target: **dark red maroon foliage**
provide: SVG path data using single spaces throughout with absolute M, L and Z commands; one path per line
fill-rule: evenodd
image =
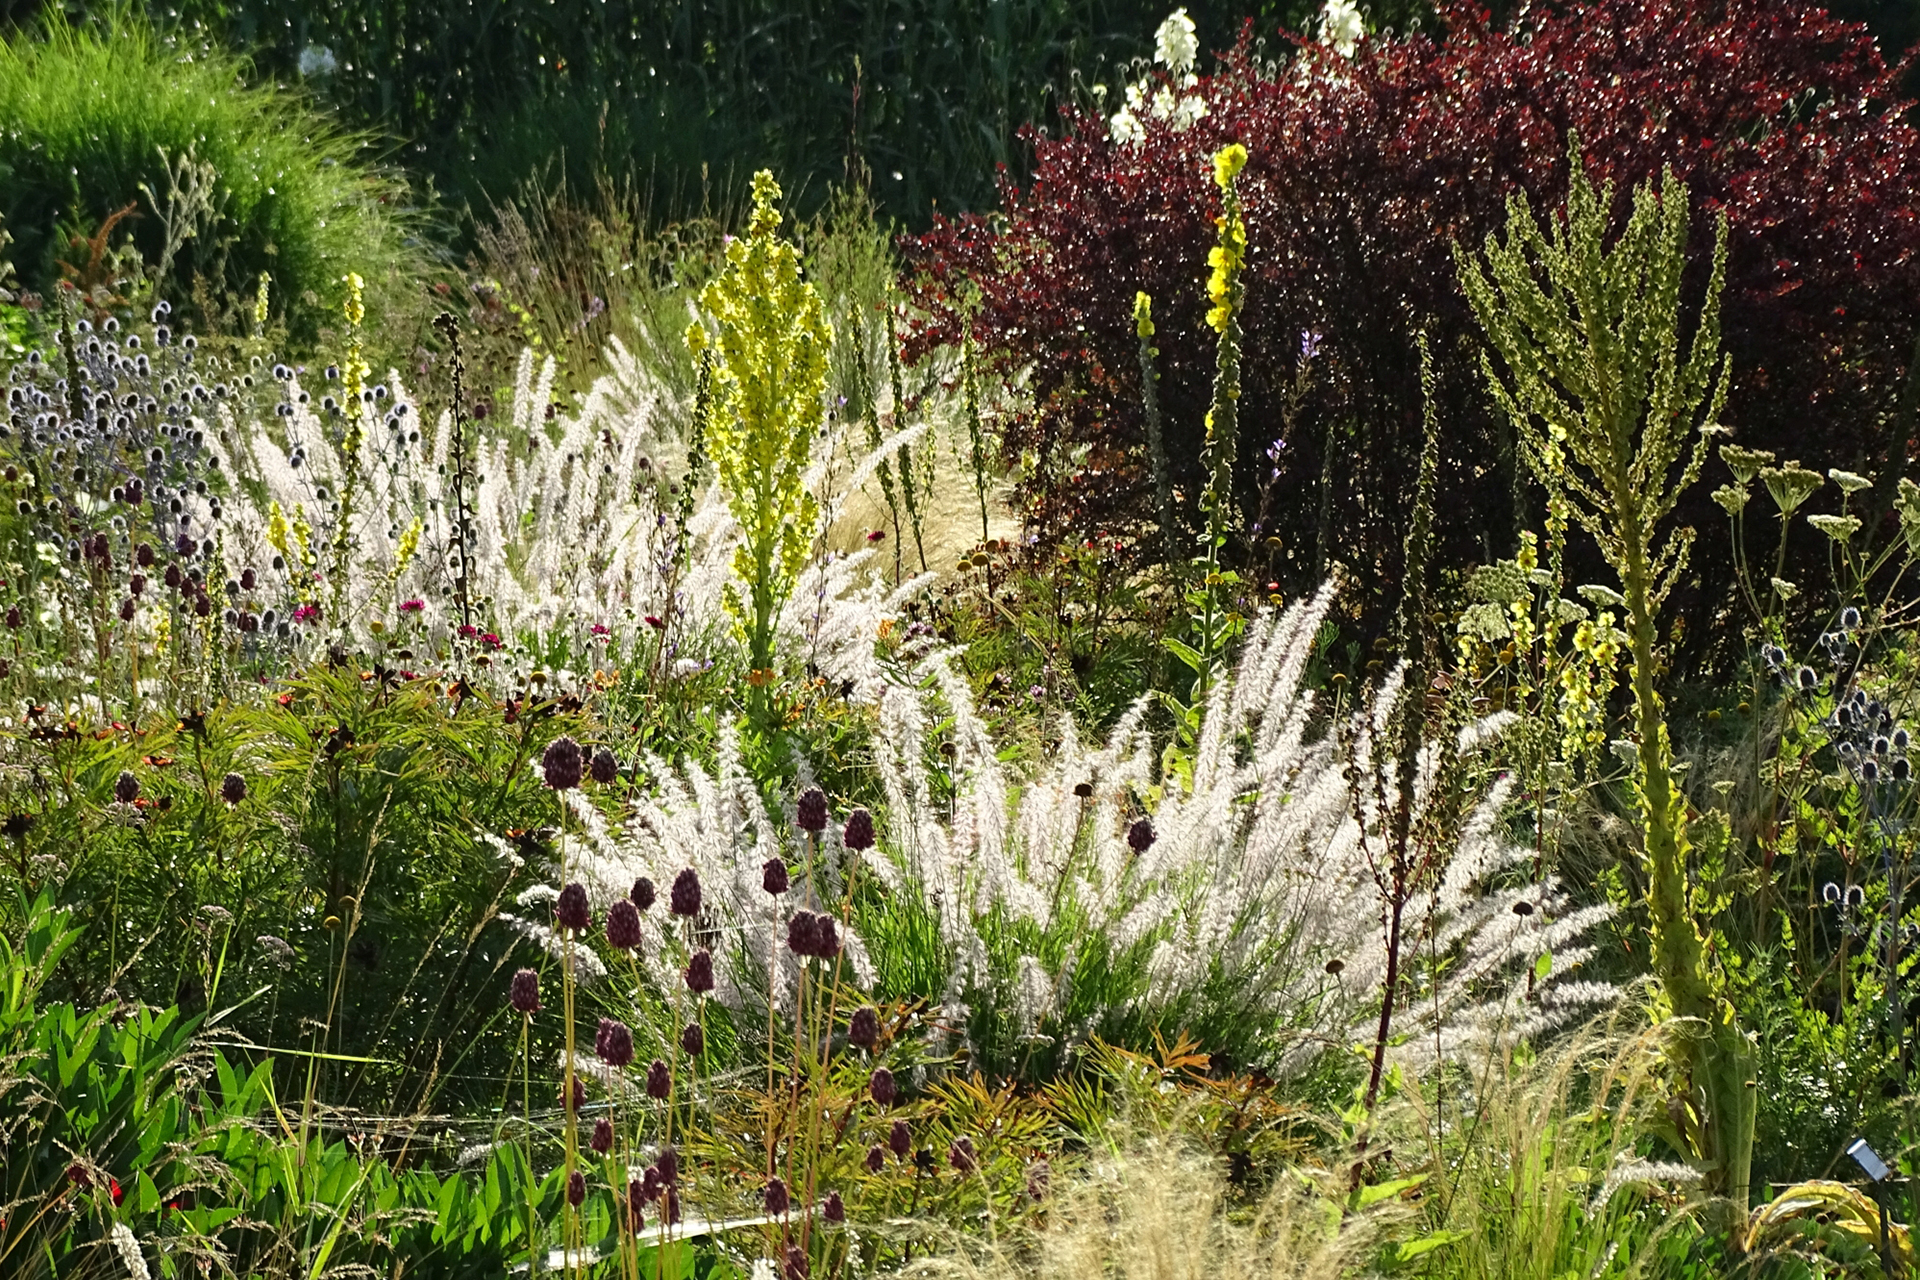
M 1031 526 L 1051 538 L 1127 530 L 1151 537 L 1151 500 L 1132 308 L 1136 289 L 1154 296 L 1163 419 L 1180 508 L 1191 525 L 1215 347 L 1202 296 L 1217 204 L 1208 157 L 1231 139 L 1247 144 L 1252 158 L 1240 179 L 1250 236 L 1237 504 L 1251 522 L 1262 486 L 1274 485 L 1268 528 L 1243 530 L 1242 563 L 1293 594 L 1317 582 L 1331 560 L 1348 565 L 1372 602 L 1395 600 L 1406 503 L 1420 454 L 1421 406 L 1415 334 L 1423 325 L 1434 339 L 1441 431 L 1442 562 L 1469 563 L 1510 552 L 1518 525 L 1540 523 L 1532 484 L 1516 481 L 1512 431 L 1488 400 L 1477 365 L 1480 339 L 1456 280 L 1452 244 L 1478 246 L 1519 192 L 1543 210 L 1564 199 L 1571 128 L 1599 177 L 1613 179 L 1622 215 L 1632 186 L 1672 167 L 1694 196 L 1695 299 L 1711 248 L 1713 211 L 1730 219 L 1730 262 L 1722 332 L 1736 380 L 1725 420 L 1742 444 L 1879 475 L 1906 439 L 1896 413 L 1920 317 L 1920 136 L 1904 117 L 1892 76 L 1862 27 L 1771 0 L 1595 0 L 1522 9 L 1502 28 L 1469 3 L 1444 6 L 1441 35 L 1369 39 L 1352 62 L 1304 44 L 1282 64 L 1261 63 L 1246 40 L 1203 82 L 1210 113 L 1185 133 L 1151 119 L 1138 147 L 1113 141 L 1102 117 L 1068 114 L 1060 138 L 1037 137 L 1033 185 L 1004 187 L 1005 221 L 966 217 L 905 241 L 912 293 L 932 314 L 907 339 L 910 358 L 960 339 L 959 288 L 971 279 L 983 296 L 974 327 L 985 361 L 1004 378 L 1029 368 L 1032 411 L 1006 422 L 1004 458 L 1034 458 L 1017 491 Z M 1723 517 L 1705 495 L 1727 476 L 1716 462 L 1680 518 L 1702 531 L 1694 560 L 1711 605 L 1729 581 Z M 1307 334 L 1319 335 L 1312 382 L 1291 433 L 1269 457 Z M 1822 540 L 1808 533 L 1801 548 L 1824 559 Z

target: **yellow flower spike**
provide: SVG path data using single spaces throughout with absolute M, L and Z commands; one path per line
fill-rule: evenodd
M 1247 163 L 1248 153 L 1243 144 L 1232 143 L 1220 150 L 1214 157 L 1215 182 L 1223 190 L 1227 189 Z
M 1134 307 L 1134 315 L 1137 337 L 1144 339 L 1152 337 L 1155 331 L 1151 313 L 1151 296 L 1144 291 L 1136 292 Z

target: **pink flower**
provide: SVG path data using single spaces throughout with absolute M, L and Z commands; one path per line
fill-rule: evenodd
M 603 624 L 594 624 L 591 628 L 591 634 L 595 636 L 605 636 L 609 634 L 609 629 Z
M 502 647 L 502 641 L 497 634 L 489 632 L 479 637 L 481 644 L 491 650 L 496 650 Z
M 415 598 L 402 602 L 399 607 L 401 612 L 412 614 L 421 613 L 424 609 L 425 605 L 422 599 Z
M 317 624 L 321 618 L 321 609 L 317 604 L 301 604 L 295 611 L 293 617 L 296 622 L 303 623 Z
M 664 629 L 665 625 L 664 621 L 658 616 L 649 614 L 645 616 L 645 621 L 647 625 L 657 630 Z
M 458 629 L 458 634 L 464 638 L 472 638 L 478 634 L 477 628 L 469 624 L 463 624 Z

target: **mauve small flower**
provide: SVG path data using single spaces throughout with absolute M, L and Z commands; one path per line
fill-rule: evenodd
M 852 1013 L 849 1024 L 849 1041 L 870 1053 L 877 1048 L 880 1030 L 878 1012 L 873 1006 L 863 1006 Z
M 601 1018 L 594 1047 L 596 1055 L 609 1065 L 617 1069 L 627 1067 L 634 1060 L 634 1049 L 631 1031 L 623 1022 L 609 1018 Z
M 799 910 L 789 919 L 787 943 L 790 949 L 796 956 L 807 957 L 813 955 L 817 944 L 817 925 L 815 916 L 809 911 Z
M 567 1200 L 570 1205 L 577 1208 L 583 1203 L 586 1195 L 586 1187 L 583 1174 L 576 1170 L 569 1177 L 567 1191 Z
M 1156 834 L 1150 821 L 1144 817 L 1132 822 L 1127 833 L 1127 842 L 1131 850 L 1136 854 L 1144 853 L 1155 842 Z
M 582 779 L 584 767 L 584 754 L 578 742 L 571 737 L 564 735 L 550 743 L 543 754 L 542 765 L 544 780 L 550 788 L 559 791 L 577 787 Z
M 767 1182 L 763 1190 L 763 1203 L 766 1214 L 770 1216 L 778 1216 L 786 1214 L 790 1208 L 790 1196 L 786 1183 L 777 1176 Z
M 802 829 L 815 833 L 823 831 L 828 823 L 828 801 L 823 791 L 816 787 L 807 789 L 799 798 L 796 809 L 796 822 Z
M 629 1231 L 637 1234 L 645 1225 L 643 1206 L 646 1199 L 642 1182 L 635 1180 L 629 1182 L 627 1193 L 627 1202 L 629 1218 Z
M 692 1056 L 697 1057 L 704 1053 L 705 1045 L 703 1028 L 697 1022 L 688 1024 L 682 1033 L 680 1042 L 683 1050 Z
M 702 888 L 698 873 L 690 866 L 678 873 L 671 888 L 669 906 L 672 914 L 689 918 L 699 915 L 702 903 Z
M 115 799 L 122 804 L 132 804 L 140 795 L 141 785 L 137 777 L 130 772 L 122 771 L 115 782 L 114 791 Z
M 844 1202 L 838 1191 L 829 1192 L 823 1205 L 823 1216 L 830 1223 L 841 1224 L 845 1222 L 846 1214 Z
M 617 763 L 611 751 L 603 746 L 595 752 L 592 758 L 589 771 L 591 777 L 596 783 L 604 785 L 613 783 L 618 777 Z
M 855 810 L 849 815 L 843 833 L 843 844 L 848 850 L 861 851 L 872 848 L 875 843 L 875 829 L 871 813 L 863 807 Z
M 875 1102 L 883 1108 L 892 1106 L 897 1098 L 897 1088 L 892 1072 L 882 1065 L 873 1071 L 870 1078 L 870 1092 Z
M 522 1014 L 531 1015 L 540 1011 L 538 976 L 534 970 L 522 967 L 513 976 L 510 987 L 510 1006 Z
M 806 1251 L 797 1244 L 789 1247 L 786 1252 L 784 1271 L 785 1280 L 807 1280 L 809 1273 L 809 1261 Z
M 683 975 L 688 988 L 696 994 L 702 994 L 713 991 L 715 984 L 712 957 L 710 952 L 704 948 L 695 952 L 690 959 Z
M 572 882 L 563 887 L 556 902 L 556 920 L 560 926 L 578 933 L 583 933 L 591 928 L 591 918 L 585 887 L 578 882 Z
M 973 1173 L 977 1167 L 977 1160 L 974 1145 L 967 1136 L 961 1135 L 953 1140 L 949 1147 L 948 1162 L 956 1172 L 965 1175 Z
M 822 959 L 831 959 L 840 953 L 841 945 L 837 930 L 837 922 L 832 916 L 824 913 L 816 917 L 814 955 Z
M 629 894 L 629 900 L 642 912 L 648 911 L 657 899 L 656 888 L 651 878 L 643 876 L 636 880 Z
M 621 951 L 628 951 L 640 945 L 642 938 L 641 924 L 638 910 L 631 901 L 622 899 L 615 901 L 609 909 L 606 921 L 606 934 L 609 945 Z
M 865 1158 L 865 1166 L 869 1173 L 877 1174 L 883 1169 L 886 1150 L 884 1146 L 876 1144 L 870 1147 Z
M 891 1127 L 888 1145 L 897 1158 L 905 1159 L 911 1151 L 911 1136 L 907 1122 L 903 1120 L 895 1120 Z
M 592 1150 L 603 1155 L 611 1150 L 614 1139 L 613 1126 L 608 1118 L 597 1118 L 589 1143 Z
M 231 806 L 236 806 L 245 800 L 248 794 L 248 785 L 244 777 L 236 772 L 228 772 L 223 778 L 220 790 L 221 798 Z
M 663 1060 L 655 1059 L 648 1068 L 646 1084 L 646 1091 L 649 1097 L 658 1100 L 668 1099 L 671 1093 L 671 1076 L 668 1066 Z
M 678 1166 L 677 1150 L 670 1146 L 662 1148 L 656 1159 L 655 1166 L 658 1170 L 661 1183 L 666 1187 L 671 1187 L 677 1184 Z
M 788 870 L 784 860 L 772 857 L 763 864 L 763 889 L 767 894 L 775 896 L 785 894 L 791 885 Z

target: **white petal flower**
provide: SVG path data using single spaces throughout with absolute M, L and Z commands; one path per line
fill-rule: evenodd
M 1156 61 L 1178 76 L 1192 70 L 1197 59 L 1198 47 L 1196 28 L 1184 7 L 1169 14 L 1156 31 Z
M 1355 0 L 1327 0 L 1321 15 L 1321 37 L 1323 42 L 1331 46 L 1343 57 L 1351 57 L 1358 43 L 1367 34 Z

